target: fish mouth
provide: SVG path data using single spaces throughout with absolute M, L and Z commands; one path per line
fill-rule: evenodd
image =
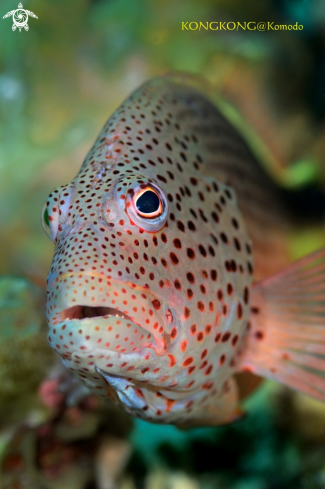
M 70 275 L 58 280 L 58 284 L 54 289 L 53 285 L 48 285 L 47 319 L 51 344 L 59 345 L 58 352 L 87 351 L 102 349 L 124 353 L 132 352 L 136 348 L 153 347 L 158 353 L 166 350 L 165 329 L 165 304 L 147 289 L 128 283 L 114 281 L 110 279 L 105 280 L 101 277 L 89 275 L 83 276 Z M 87 290 L 83 287 L 82 278 L 89 285 Z
M 129 316 L 116 308 L 99 306 L 100 307 L 96 307 L 85 305 L 76 305 L 61 311 L 60 316 L 61 321 L 72 320 L 82 320 L 86 318 L 96 318 L 103 317 L 101 318 L 117 317 L 125 319 L 132 322 L 135 322 L 134 319 Z
M 139 324 L 130 316 L 116 308 L 101 306 L 92 306 L 80 304 L 66 308 L 58 314 L 56 323 L 51 325 L 48 338 L 51 345 L 64 359 L 70 359 L 75 353 L 79 356 L 83 354 L 94 355 L 96 351 L 108 352 L 110 356 L 114 352 L 118 354 L 131 353 L 144 348 L 151 348 L 158 352 L 164 349 L 164 343 L 155 337 L 150 331 Z

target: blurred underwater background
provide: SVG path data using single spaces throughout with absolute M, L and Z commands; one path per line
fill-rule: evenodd
M 2 19 L 0 23 L 0 483 L 0 489 L 314 489 L 325 488 L 325 405 L 266 380 L 245 402 L 246 417 L 238 423 L 220 428 L 206 428 L 183 431 L 171 426 L 158 426 L 130 418 L 114 406 L 106 408 L 93 395 L 79 400 L 59 360 L 46 343 L 45 284 L 53 253 L 53 245 L 43 231 L 40 220 L 42 206 L 50 190 L 74 178 L 100 130 L 110 115 L 133 90 L 150 78 L 174 70 L 198 74 L 207 79 L 230 111 L 235 111 L 240 127 L 275 180 L 292 190 L 293 202 L 320 218 L 291 237 L 290 248 L 294 259 L 325 245 L 325 211 L 317 195 L 325 190 L 325 6 L 323 0 L 261 0 L 255 3 L 231 0 L 27 0 L 23 6 L 37 15 L 38 19 L 29 18 L 29 32 L 12 31 L 12 18 Z M 304 25 L 302 30 L 279 31 L 228 31 L 182 30 L 182 22 L 209 22 L 213 21 L 270 22 L 275 24 Z M 1 0 L 1 16 L 18 7 L 16 0 Z

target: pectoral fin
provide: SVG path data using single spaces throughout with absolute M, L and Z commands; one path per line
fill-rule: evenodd
M 261 376 L 276 380 L 306 394 L 325 402 L 325 247 L 319 251 L 308 256 L 296 262 L 283 272 L 272 278 L 264 281 L 254 287 L 252 298 L 252 312 L 246 346 L 241 366 L 243 370 L 248 370 Z

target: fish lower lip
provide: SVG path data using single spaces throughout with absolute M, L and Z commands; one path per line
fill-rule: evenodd
M 126 319 L 133 322 L 132 318 L 117 309 L 109 307 L 95 307 L 83 305 L 78 305 L 71 307 L 64 310 L 60 313 L 61 321 L 70 320 L 74 319 L 81 320 L 86 318 L 107 317 L 117 317 Z

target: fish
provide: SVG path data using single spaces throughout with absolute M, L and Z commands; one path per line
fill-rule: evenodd
M 56 246 L 48 277 L 46 314 L 49 330 L 48 341 L 63 363 L 84 385 L 99 397 L 119 404 L 130 414 L 154 423 L 173 424 L 181 428 L 225 425 L 243 417 L 238 380 L 243 371 L 278 381 L 292 388 L 325 402 L 325 372 L 324 295 L 325 249 L 307 256 L 292 264 L 286 238 L 294 226 L 294 214 L 283 197 L 283 193 L 267 174 L 246 142 L 214 101 L 204 82 L 181 73 L 154 78 L 136 90 L 114 113 L 105 125 L 74 180 L 50 192 L 42 211 L 43 228 Z

